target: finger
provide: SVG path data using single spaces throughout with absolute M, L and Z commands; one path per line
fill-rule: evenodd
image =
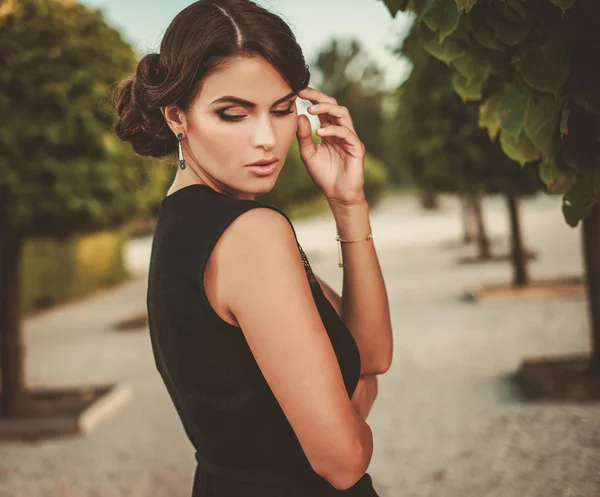
M 359 139 L 357 135 L 351 130 L 348 127 L 336 125 L 332 125 L 325 128 L 319 128 L 316 133 L 321 137 L 325 138 L 328 137 L 333 137 L 338 138 L 346 145 L 344 148 L 349 154 L 355 157 L 359 157 L 364 156 L 365 150 L 364 144 Z
M 326 103 L 334 105 L 338 105 L 336 99 L 325 94 L 311 87 L 308 87 L 298 92 L 298 96 L 303 99 L 308 100 L 313 104 L 322 103 Z M 326 127 L 332 124 L 336 124 L 330 118 L 329 116 L 325 115 L 319 115 L 318 118 L 320 122 L 321 127 Z
M 311 87 L 308 87 L 298 92 L 298 96 L 303 99 L 311 101 L 313 104 L 322 102 L 327 103 L 337 104 L 336 99 L 325 94 Z
M 338 103 L 336 99 L 332 97 L 327 95 L 322 92 L 311 87 L 307 87 L 306 89 L 302 90 L 298 93 L 299 97 L 303 99 L 308 100 L 313 104 L 320 104 L 337 105 Z M 332 124 L 336 124 L 335 120 L 331 119 L 329 115 L 323 114 L 318 115 L 319 120 L 322 127 L 327 127 Z
M 329 103 L 321 103 L 312 105 L 307 108 L 308 112 L 315 115 L 321 115 L 326 114 L 334 117 L 336 120 L 335 124 L 345 126 L 355 132 L 352 120 L 349 111 L 346 107 Z
M 313 141 L 311 124 L 309 118 L 303 114 L 298 115 L 297 136 L 300 155 L 303 160 L 308 160 L 316 151 L 316 146 Z

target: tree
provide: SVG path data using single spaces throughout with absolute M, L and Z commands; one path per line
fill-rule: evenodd
M 349 109 L 357 133 L 369 153 L 373 156 L 385 161 L 385 144 L 383 140 L 383 132 L 385 124 L 382 106 L 382 102 L 386 92 L 383 89 L 383 71 L 370 59 L 369 55 L 356 39 L 344 40 L 332 39 L 317 55 L 313 64 L 317 68 L 320 79 L 319 86 L 324 93 L 334 98 Z
M 24 239 L 33 236 L 64 237 L 72 233 L 115 227 L 147 208 L 158 199 L 160 188 L 152 185 L 148 162 L 136 156 L 117 140 L 112 131 L 114 116 L 110 101 L 110 91 L 115 82 L 133 69 L 136 58 L 130 46 L 124 42 L 118 32 L 106 25 L 100 12 L 75 3 L 56 0 L 1 0 L 0 6 L 0 113 L 5 117 L 0 125 L 0 356 L 1 392 L 0 415 L 16 416 L 27 410 L 28 399 L 25 381 L 25 348 L 21 331 L 19 292 L 20 274 L 19 265 Z
M 480 122 L 494 138 L 498 135 L 503 151 L 521 164 L 541 159 L 540 175 L 551 191 L 563 194 L 562 209 L 566 222 L 573 227 L 583 220 L 583 245 L 592 329 L 592 353 L 588 369 L 595 377 L 600 375 L 600 142 L 600 67 L 594 60 L 600 49 L 600 1 L 588 0 L 384 0 L 392 15 L 403 9 L 414 12 L 421 42 L 427 51 L 453 68 L 453 86 L 464 101 L 479 101 Z
M 512 258 L 514 270 L 513 285 L 522 286 L 529 282 L 518 207 L 518 197 L 535 193 L 543 186 L 534 167 L 523 168 L 504 154 L 497 142 L 491 141 L 487 133 L 478 126 L 477 107 L 472 104 L 465 107 L 453 90 L 451 71 L 447 66 L 430 56 L 419 44 L 417 31 L 413 30 L 404 41 L 400 52 L 411 60 L 413 68 L 408 80 L 402 86 L 396 121 L 399 139 L 403 144 L 403 159 L 409 166 L 418 184 L 438 190 L 455 193 L 466 196 L 477 218 L 480 259 L 490 258 L 489 242 L 485 233 L 479 198 L 484 193 L 501 193 L 506 197 L 511 224 Z

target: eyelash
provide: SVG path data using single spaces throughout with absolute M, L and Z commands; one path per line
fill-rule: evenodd
M 226 115 L 223 111 L 218 111 L 217 114 L 219 115 L 222 120 L 230 122 L 238 122 L 242 120 L 245 116 L 230 116 Z M 293 109 L 291 109 L 287 111 L 273 111 L 273 113 L 279 117 L 282 117 L 293 113 Z

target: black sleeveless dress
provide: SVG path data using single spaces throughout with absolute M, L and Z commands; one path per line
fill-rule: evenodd
M 377 497 L 368 472 L 351 488 L 341 492 L 313 471 L 288 421 L 261 372 L 240 328 L 224 321 L 211 306 L 204 293 L 203 274 L 209 256 L 219 238 L 234 219 L 248 210 L 260 207 L 274 209 L 289 220 L 281 210 L 259 201 L 232 198 L 204 185 L 193 185 L 182 188 L 162 200 L 153 242 L 148 284 L 147 303 L 151 341 L 156 364 L 196 454 L 197 466 L 192 493 L 193 497 L 307 497 L 320 496 Z M 313 297 L 337 357 L 349 397 L 354 393 L 360 374 L 360 357 L 355 341 L 324 294 L 299 243 L 299 256 L 303 260 Z

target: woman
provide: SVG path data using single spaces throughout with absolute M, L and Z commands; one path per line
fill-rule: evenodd
M 372 433 L 365 419 L 377 394 L 377 377 L 390 367 L 392 342 L 386 291 L 370 233 L 368 207 L 363 190 L 364 147 L 356 135 L 348 111 L 331 98 L 307 86 L 310 77 L 301 51 L 289 27 L 278 17 L 248 0 L 198 0 L 178 14 L 166 31 L 158 54 L 145 55 L 134 76 L 121 84 L 114 98 L 119 117 L 115 132 L 140 154 L 162 158 L 179 151 L 179 166 L 173 183 L 161 205 L 153 244 L 147 300 L 152 344 L 157 366 L 197 455 L 193 497 L 248 497 L 377 496 L 367 471 L 372 452 Z M 295 134 L 308 172 L 329 201 L 344 248 L 344 287 L 343 299 L 314 275 L 288 218 L 281 210 L 253 199 L 273 188 Z M 314 146 L 309 118 L 296 114 L 297 97 L 312 101 L 311 113 L 320 117 L 322 144 Z

